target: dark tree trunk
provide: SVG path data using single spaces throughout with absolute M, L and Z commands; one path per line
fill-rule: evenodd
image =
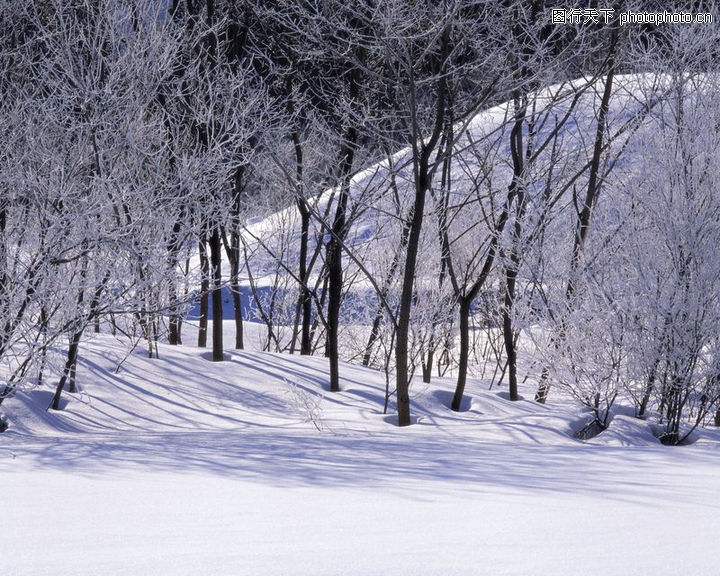
M 332 228 L 332 236 L 328 244 L 327 252 L 328 268 L 328 303 L 327 326 L 327 343 L 326 352 L 329 359 L 330 375 L 330 391 L 339 391 L 339 319 L 343 287 L 342 242 L 345 236 L 347 203 L 349 194 L 349 173 L 351 169 L 354 152 L 350 146 L 346 150 L 343 170 L 345 174 L 337 202 L 336 212 Z
M 47 347 L 48 343 L 47 338 L 47 332 L 49 319 L 46 308 L 43 306 L 40 311 L 40 337 L 42 340 L 42 346 L 40 350 L 40 357 L 37 380 L 38 388 L 43 385 L 44 372 L 46 364 L 47 354 Z
M 227 251 L 230 264 L 230 285 L 233 302 L 235 329 L 235 349 L 240 350 L 244 348 L 244 334 L 242 301 L 239 283 L 240 261 L 240 236 L 241 214 L 241 198 L 244 187 L 243 178 L 245 171 L 244 167 L 239 167 L 235 173 L 233 206 L 232 223 L 232 229 L 230 235 L 230 245 Z
M 6 209 L 4 205 L 0 209 L 0 286 L 6 286 L 7 278 L 7 243 L 5 237 L 5 233 L 7 222 Z M 0 300 L 1 305 L 4 300 Z M 0 202 L 4 202 L 4 200 L 0 200 Z
M 310 214 L 305 207 L 301 212 L 301 237 L 299 271 L 299 276 L 302 282 L 300 289 L 299 299 L 301 311 L 301 334 L 300 355 L 311 355 L 311 324 L 312 306 L 311 295 L 307 284 L 309 280 L 309 272 L 307 264 L 308 246 L 309 234 Z
M 168 343 L 171 345 L 178 345 L 182 344 L 181 331 L 181 325 L 182 321 L 179 314 L 177 312 L 177 292 L 174 284 L 171 284 L 168 289 L 168 293 L 170 304 L 169 322 L 168 331 Z
M 168 329 L 168 343 L 174 346 L 182 344 L 181 332 L 182 324 L 182 318 L 179 313 L 177 287 L 173 277 L 171 275 L 171 280 L 168 287 L 169 310 Z M 168 248 L 169 255 L 168 268 L 171 271 L 175 271 L 177 267 L 177 245 L 178 241 L 177 236 L 179 232 L 179 222 L 174 231 L 174 237 Z
M 238 231 L 232 231 L 230 235 L 230 241 L 228 242 L 225 232 L 223 231 L 222 239 L 230 265 L 230 288 L 233 304 L 233 309 L 235 328 L 235 349 L 240 350 L 244 349 L 242 304 L 239 280 L 240 252 L 240 236 Z
M 398 426 L 411 425 L 409 389 L 409 330 L 421 230 L 423 222 L 426 197 L 431 184 L 432 172 L 429 164 L 431 155 L 434 151 L 445 129 L 449 99 L 446 80 L 441 74 L 436 81 L 437 91 L 435 98 L 435 113 L 433 130 L 424 145 L 413 144 L 414 152 L 414 167 L 415 191 L 411 217 L 397 321 L 396 342 L 396 386 L 398 417 Z M 437 64 L 440 72 L 446 64 L 445 59 L 450 51 L 450 28 L 446 27 L 441 38 Z M 413 126 L 414 140 L 419 133 L 419 126 Z
M 656 377 L 657 368 L 659 361 L 658 357 L 654 362 L 654 363 L 649 375 L 645 389 L 637 414 L 637 418 L 644 418 L 654 388 Z
M 340 155 L 340 192 L 337 202 L 337 206 L 327 250 L 328 268 L 328 284 L 327 353 L 329 358 L 330 378 L 330 391 L 339 391 L 339 318 L 342 299 L 343 283 L 342 245 L 347 233 L 347 206 L 350 190 L 350 182 L 358 136 L 357 128 L 350 126 L 346 131 Z M 359 84 L 359 70 L 355 68 L 350 72 L 348 92 L 351 101 L 358 96 Z
M 311 355 L 311 326 L 312 302 L 309 288 L 308 249 L 311 214 L 305 197 L 304 176 L 304 154 L 299 132 L 296 128 L 291 134 L 295 155 L 295 184 L 296 204 L 301 220 L 298 272 L 298 277 L 300 281 L 296 319 L 290 353 L 294 352 L 298 327 L 296 320 L 300 320 L 300 355 Z M 291 117 L 294 113 L 294 101 L 290 95 L 292 88 L 289 82 L 287 90 L 288 94 L 288 111 Z
M 459 410 L 466 381 L 469 356 L 470 339 L 469 332 L 469 314 L 475 299 L 487 280 L 494 264 L 497 251 L 497 242 L 503 231 L 508 218 L 508 212 L 507 207 L 501 214 L 496 225 L 495 233 L 491 241 L 486 258 L 478 278 L 465 295 L 458 295 L 458 301 L 460 305 L 460 326 L 461 346 L 457 380 L 453 403 L 453 410 Z
M 79 324 L 79 320 L 76 320 L 75 329 L 72 335 L 68 350 L 67 360 L 62 375 L 55 392 L 51 406 L 55 410 L 59 410 L 61 395 L 66 382 L 69 384 L 69 392 L 76 393 L 76 383 L 75 379 L 79 344 L 85 326 Z M 85 298 L 85 291 L 84 286 L 81 286 L 76 301 L 76 314 L 80 315 Z M 86 279 L 88 263 L 88 259 L 84 258 L 80 276 L 83 281 Z
M 455 411 L 460 411 L 462 400 L 466 383 L 470 344 L 469 323 L 469 317 L 471 308 L 472 300 L 466 297 L 460 300 L 459 305 L 459 317 L 460 347 L 458 367 L 458 375 L 455 392 L 453 398 L 451 408 Z
M 242 306 L 242 302 L 239 281 L 239 267 L 240 241 L 238 232 L 233 231 L 231 234 L 231 250 L 233 254 L 233 258 L 231 262 L 231 276 L 230 280 L 233 303 L 235 330 L 235 349 L 240 350 L 244 349 L 244 332 Z
M 380 335 L 380 329 L 384 318 L 384 314 L 382 306 L 379 306 L 375 314 L 370 334 L 365 350 L 362 363 L 365 366 L 369 366 L 372 358 L 373 347 Z
M 512 401 L 518 401 L 517 362 L 516 340 L 512 320 L 512 311 L 515 298 L 516 282 L 520 259 L 520 246 L 523 220 L 525 209 L 525 190 L 524 186 L 525 156 L 531 154 L 525 147 L 523 136 L 523 125 L 525 121 L 527 105 L 527 100 L 524 94 L 516 93 L 514 97 L 515 119 L 513 128 L 511 132 L 511 154 L 513 166 L 513 180 L 510 186 L 510 203 L 514 200 L 516 205 L 514 225 L 512 229 L 512 242 L 509 261 L 505 266 L 505 290 L 503 310 L 503 336 L 507 359 L 507 364 L 509 383 L 509 394 Z
M 503 309 L 503 337 L 507 360 L 509 391 L 510 400 L 515 401 L 519 399 L 518 393 L 517 370 L 517 358 L 516 341 L 512 324 L 512 320 L 511 313 L 515 287 L 514 288 L 515 281 L 514 276 L 510 278 L 515 272 L 509 269 L 507 271 L 505 302 Z
M 209 283 L 210 267 L 207 252 L 207 242 L 205 238 L 201 238 L 199 244 L 199 252 L 201 275 L 200 313 L 198 337 L 198 347 L 203 348 L 207 346 L 207 330 L 208 324 L 209 302 L 208 291 L 209 293 Z
M 430 185 L 430 177 L 428 165 L 430 150 L 425 148 L 421 153 L 416 174 L 415 195 L 407 247 L 397 322 L 396 341 L 396 380 L 398 419 L 399 426 L 407 426 L 411 424 L 409 390 L 409 329 L 414 290 L 414 283 L 425 202 L 428 189 Z
M 59 410 L 62 392 L 69 379 L 69 392 L 74 393 L 76 390 L 75 377 L 78 353 L 80 339 L 82 334 L 82 329 L 73 334 L 68 350 L 68 354 L 63 373 L 59 381 L 54 394 L 51 406 L 52 410 Z
M 434 363 L 434 355 L 435 347 L 434 339 L 431 335 L 429 346 L 428 344 L 428 351 L 422 366 L 422 376 L 423 382 L 428 384 L 431 383 L 432 377 L 432 371 Z
M 221 285 L 222 279 L 221 263 L 222 259 L 222 245 L 221 234 L 219 228 L 215 226 L 210 238 L 210 254 L 212 278 L 212 309 L 213 313 L 212 332 L 212 360 L 216 362 L 223 360 L 224 349 L 223 346 L 223 309 Z
M 329 360 L 330 378 L 330 391 L 340 391 L 339 380 L 339 358 L 338 345 L 339 323 L 339 313 L 342 294 L 342 263 L 341 250 L 337 243 L 333 243 L 328 249 L 329 269 L 329 281 L 327 327 L 327 341 L 326 354 Z
M 535 396 L 535 401 L 541 404 L 545 404 L 551 387 L 549 380 L 549 370 L 546 366 L 541 372 L 540 381 Z

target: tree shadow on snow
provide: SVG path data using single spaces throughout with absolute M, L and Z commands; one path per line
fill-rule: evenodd
M 279 430 L 265 431 L 137 434 L 133 433 L 90 437 L 74 435 L 44 442 L 23 442 L 12 448 L 18 458 L 32 459 L 38 468 L 61 469 L 91 476 L 119 470 L 162 472 L 204 473 L 280 486 L 350 487 L 405 491 L 409 484 L 417 486 L 410 491 L 422 498 L 423 483 L 443 484 L 444 490 L 470 494 L 492 487 L 559 494 L 587 494 L 655 505 L 658 493 L 667 493 L 666 486 L 681 482 L 673 476 L 682 472 L 689 459 L 717 458 L 716 450 L 694 452 L 669 452 L 664 447 L 634 450 L 606 447 L 602 450 L 584 445 L 553 446 L 490 444 L 465 439 L 456 445 L 449 445 L 445 435 L 418 435 L 421 424 L 407 429 L 393 428 L 391 433 L 362 436 L 310 435 Z M 677 499 L 695 500 L 689 485 L 677 493 Z M 707 502 L 714 501 L 716 494 L 707 494 Z

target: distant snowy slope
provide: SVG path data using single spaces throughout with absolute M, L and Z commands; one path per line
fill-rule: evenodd
M 397 245 L 402 229 L 400 218 L 407 216 L 413 184 L 411 149 L 407 148 L 394 153 L 390 159 L 358 171 L 351 180 L 349 213 L 353 216 L 346 243 L 372 271 L 387 264 L 383 262 Z M 556 165 L 555 177 L 561 179 L 561 169 L 576 170 L 591 155 L 597 111 L 603 85 L 601 80 L 589 85 L 582 80 L 551 86 L 529 96 L 530 108 L 536 119 L 534 138 L 540 141 L 559 127 L 558 149 L 549 148 L 539 157 L 538 164 L 545 165 L 552 160 Z M 509 135 L 513 119 L 512 102 L 507 102 L 480 112 L 466 123 L 459 124 L 450 172 L 453 176 L 451 198 L 458 201 L 466 199 L 477 182 L 477 175 L 488 168 L 478 163 L 491 162 L 493 188 L 506 189 L 512 177 L 509 148 Z M 247 224 L 245 238 L 249 245 L 261 244 L 271 250 L 271 255 L 259 247 L 252 262 L 260 278 L 277 270 L 274 258 L 283 253 L 290 264 L 296 261 L 300 237 L 299 218 L 295 205 L 288 199 L 288 207 L 259 220 L 253 219 Z M 624 134 L 613 143 L 616 148 L 622 148 L 628 135 L 627 123 L 661 94 L 667 81 L 659 76 L 650 74 L 616 75 L 608 118 L 608 137 Z M 307 199 L 313 213 L 311 238 L 313 242 L 328 238 L 320 220 L 324 217 L 326 223 L 332 221 L 336 188 Z M 428 238 L 433 239 L 434 219 L 429 217 L 425 223 Z M 430 216 L 435 208 L 429 200 L 426 208 Z M 470 235 L 468 242 L 476 241 L 475 236 Z M 438 170 L 436 188 L 440 187 Z M 581 187 L 582 177 L 576 184 Z

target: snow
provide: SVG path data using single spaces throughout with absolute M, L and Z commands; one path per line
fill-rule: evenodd
M 0 549 L 0 575 L 228 574 L 399 575 L 639 575 L 717 575 L 716 544 L 720 514 L 718 487 L 720 432 L 710 429 L 699 430 L 690 446 L 662 447 L 647 422 L 616 412 L 607 430 L 584 442 L 574 435 L 589 420 L 578 405 L 554 390 L 547 405 L 533 403 L 535 382 L 523 383 L 520 402 L 510 402 L 505 391 L 478 379 L 469 380 L 461 413 L 449 410 L 454 381 L 437 377 L 430 386 L 417 380 L 411 389 L 414 426 L 398 429 L 391 398 L 388 414 L 383 414 L 385 374 L 344 363 L 341 393 L 329 393 L 326 359 L 245 351 L 228 351 L 225 363 L 212 363 L 207 350 L 159 345 L 160 359 L 144 358 L 142 344 L 126 359 L 127 342 L 102 334 L 83 344 L 79 369 L 80 393 L 66 394 L 62 412 L 45 411 L 52 397 L 51 387 L 21 391 L 2 405 L 11 427 L 0 435 L 0 472 L 5 496 L 0 505 L 3 539 Z M 353 180 L 352 201 L 365 201 L 375 209 L 357 220 L 348 242 L 381 260 L 390 252 L 379 247 L 397 242 L 379 223 L 386 208 L 374 204 L 372 180 L 382 180 L 386 162 L 359 173 Z M 620 77 L 612 116 L 619 124 L 645 99 L 637 97 L 653 77 Z M 247 235 L 272 238 L 297 217 L 294 207 L 248 223 Z M 506 104 L 479 114 L 466 128 L 476 137 L 496 131 L 508 120 Z M 565 130 L 567 139 L 581 139 L 587 131 L 577 121 L 593 122 L 593 114 L 578 115 Z M 272 257 L 265 271 L 261 265 L 254 282 L 263 289 L 273 287 L 276 267 Z M 248 321 L 246 343 L 261 342 L 261 327 Z M 332 190 L 313 200 L 317 212 L 327 206 Z M 293 247 L 299 231 L 291 227 L 286 243 Z M 247 278 L 241 278 L 244 304 L 248 307 Z M 394 155 L 394 164 L 406 162 L 407 150 Z M 234 340 L 228 320 L 225 343 Z M 224 318 L 233 317 L 226 297 Z M 369 288 L 361 278 L 355 289 Z
M 69 395 L 63 412 L 46 412 L 50 388 L 20 393 L 2 406 L 12 425 L 0 438 L 0 470 L 4 494 L 0 512 L 3 529 L 0 570 L 3 575 L 227 574 L 312 575 L 433 574 L 549 575 L 616 574 L 632 575 L 717 574 L 715 551 L 720 505 L 718 489 L 720 435 L 705 429 L 691 446 L 665 447 L 656 442 L 645 423 L 618 413 L 607 431 L 585 443 L 572 437 L 580 408 L 555 392 L 545 407 L 532 402 L 533 385 L 520 389 L 525 399 L 512 404 L 503 391 L 471 379 L 464 412 L 455 413 L 447 408 L 453 382 L 447 378 L 413 384 L 413 411 L 419 422 L 409 428 L 397 428 L 393 414 L 383 415 L 384 374 L 357 366 L 343 365 L 343 392 L 328 392 L 326 359 L 229 350 L 227 362 L 213 363 L 195 346 L 160 346 L 160 359 L 146 359 L 139 348 L 114 372 L 125 355 L 124 343 L 104 334 L 85 344 L 78 375 L 83 391 Z

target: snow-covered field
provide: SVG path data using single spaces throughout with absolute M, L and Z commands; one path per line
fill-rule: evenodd
M 545 407 L 531 401 L 533 389 L 524 389 L 525 400 L 511 404 L 500 390 L 472 381 L 466 411 L 455 414 L 447 408 L 452 381 L 414 384 L 413 401 L 417 424 L 400 430 L 391 414 L 383 416 L 384 376 L 361 367 L 345 366 L 342 393 L 325 392 L 326 360 L 252 352 L 229 352 L 226 363 L 210 363 L 207 353 L 192 346 L 160 346 L 160 359 L 145 359 L 140 348 L 113 373 L 125 354 L 123 345 L 105 334 L 86 344 L 78 374 L 84 391 L 68 396 L 63 412 L 46 412 L 51 389 L 19 394 L 2 405 L 12 425 L 0 438 L 0 473 L 2 480 L 0 571 L 3 575 L 226 574 L 230 575 L 517 574 L 549 575 L 617 574 L 630 575 L 718 574 L 717 537 L 720 526 L 720 436 L 709 430 L 692 446 L 672 448 L 659 445 L 642 422 L 618 415 L 609 430 L 587 443 L 572 438 L 580 413 L 572 402 L 556 394 Z

